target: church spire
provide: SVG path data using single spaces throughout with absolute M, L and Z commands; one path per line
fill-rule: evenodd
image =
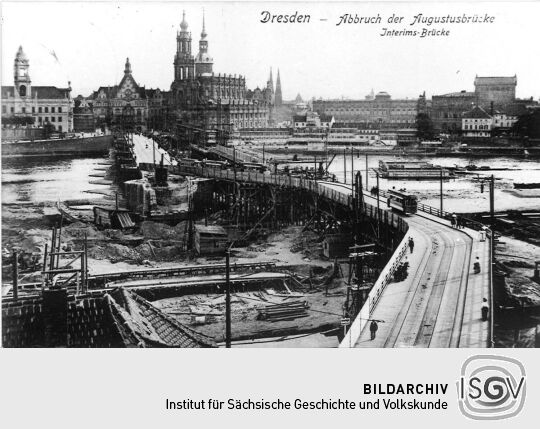
M 126 74 L 130 74 L 132 73 L 131 66 L 129 59 L 130 58 L 126 58 L 125 68 L 124 73 Z
M 281 106 L 282 104 L 282 93 L 280 77 L 280 71 L 278 67 L 275 94 L 275 99 L 274 103 L 276 107 Z
M 203 17 L 202 26 L 201 39 L 206 39 L 207 35 L 205 27 L 205 16 L 204 7 L 203 10 Z

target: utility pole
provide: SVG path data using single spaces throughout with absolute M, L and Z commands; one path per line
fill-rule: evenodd
M 345 148 L 343 152 L 343 156 L 344 174 L 344 182 L 346 185 L 347 181 L 347 175 L 346 158 L 347 158 L 346 154 L 346 150 Z
M 18 256 L 17 252 L 13 252 L 13 288 L 12 292 L 13 298 L 16 301 L 18 298 Z
M 494 175 L 491 175 L 489 187 L 490 191 L 490 217 L 491 225 L 493 225 L 494 221 Z
M 440 214 L 442 218 L 443 212 L 443 170 L 441 166 L 440 171 Z
M 155 161 L 155 141 L 153 137 L 152 136 L 153 150 L 153 164 L 155 170 L 156 159 Z
M 226 253 L 226 297 L 225 301 L 226 307 L 225 311 L 226 321 L 226 348 L 231 348 L 231 307 L 230 284 L 230 250 L 231 249 L 227 248 Z
M 365 157 L 365 162 L 366 178 L 366 191 L 368 188 L 368 155 L 366 152 Z
M 263 164 L 265 164 L 265 141 L 263 144 Z
M 351 190 L 354 183 L 354 151 L 351 143 Z
M 377 170 L 376 175 L 377 185 L 377 238 L 380 239 L 380 200 L 379 193 L 380 195 L 379 178 L 379 173 Z

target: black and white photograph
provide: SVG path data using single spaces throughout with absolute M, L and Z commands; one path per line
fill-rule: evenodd
M 540 347 L 540 101 L 539 2 L 275 2 L 85 1 L 63 2 L 2 1 L 1 136 L 2 348 L 533 348 Z

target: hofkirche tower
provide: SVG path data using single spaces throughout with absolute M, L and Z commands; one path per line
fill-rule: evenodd
M 183 11 L 183 18 L 180 26 L 180 30 L 177 34 L 177 48 L 174 60 L 174 69 L 175 71 L 174 80 L 181 80 L 193 78 L 195 74 L 195 61 L 191 52 L 191 34 L 188 30 L 188 25 L 185 16 L 185 11 Z
M 176 53 L 174 59 L 174 80 L 171 85 L 171 92 L 178 121 L 179 133 L 183 133 L 188 140 L 193 138 L 188 131 L 194 129 L 205 130 L 208 141 L 217 129 L 228 132 L 241 128 L 259 128 L 268 126 L 272 102 L 265 97 L 253 97 L 255 91 L 247 91 L 245 76 L 217 73 L 213 72 L 213 60 L 209 53 L 209 46 L 204 13 L 203 15 L 201 36 L 199 42 L 199 52 L 194 57 L 191 44 L 192 40 L 184 10 L 176 40 Z M 220 132 L 220 136 L 228 134 Z M 204 134 L 198 133 L 199 138 Z

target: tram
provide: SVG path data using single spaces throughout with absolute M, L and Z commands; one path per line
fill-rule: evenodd
M 406 192 L 393 190 L 387 191 L 388 198 L 387 202 L 388 206 L 401 212 L 404 214 L 413 214 L 417 212 L 417 196 Z

